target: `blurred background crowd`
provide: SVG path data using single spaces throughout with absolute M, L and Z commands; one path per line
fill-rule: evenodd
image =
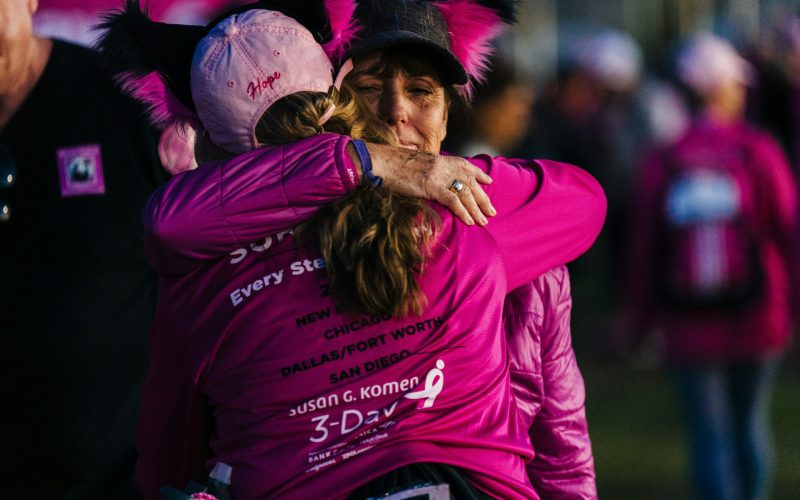
M 617 348 L 626 299 L 624 281 L 629 264 L 631 229 L 636 211 L 637 180 L 646 153 L 676 144 L 689 128 L 697 103 L 687 94 L 687 78 L 681 79 L 675 64 L 689 40 L 711 32 L 734 47 L 747 63 L 717 46 L 708 58 L 696 62 L 708 78 L 738 76 L 748 85 L 744 119 L 773 135 L 787 157 L 795 177 L 800 169 L 800 0 L 520 0 L 520 23 L 502 38 L 489 80 L 477 89 L 474 107 L 475 116 L 461 137 L 448 137 L 445 150 L 468 155 L 480 153 L 531 158 L 548 158 L 581 165 L 601 181 L 609 200 L 609 214 L 602 237 L 589 253 L 570 266 L 574 299 L 572 335 L 587 385 L 587 411 L 594 448 L 600 497 L 625 499 L 692 498 L 689 441 L 685 438 L 680 407 L 667 371 L 662 370 L 664 340 L 652 334 L 633 354 Z M 776 434 L 775 477 L 770 498 L 795 498 L 800 488 L 800 390 L 798 357 L 790 352 L 780 362 L 770 417 Z M 41 0 L 33 23 L 36 33 L 92 45 L 97 12 L 118 6 L 117 0 Z M 222 10 L 240 2 L 225 0 L 150 0 L 150 13 L 157 20 L 202 25 Z

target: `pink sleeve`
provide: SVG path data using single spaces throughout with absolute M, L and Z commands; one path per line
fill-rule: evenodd
M 485 189 L 497 211 L 497 215 L 490 220 L 486 228 L 496 240 L 508 271 L 508 291 L 516 288 L 555 267 L 573 260 L 590 248 L 601 230 L 606 215 L 606 198 L 600 185 L 591 175 L 576 166 L 545 160 L 532 161 L 492 159 L 487 156 L 479 156 L 469 160 L 486 171 L 494 180 Z
M 542 298 L 549 306 L 544 308 L 541 332 L 541 370 L 543 382 L 543 397 L 540 411 L 535 417 L 529 431 L 535 454 L 534 458 L 527 466 L 528 474 L 534 488 L 542 498 L 561 498 L 592 499 L 597 498 L 593 457 L 585 411 L 585 395 L 584 382 L 571 345 L 571 309 L 572 305 L 569 277 L 565 267 L 561 267 L 553 273 Z
M 152 357 L 147 377 L 143 386 L 140 413 L 136 434 L 136 444 L 138 455 L 136 470 L 137 485 L 145 499 L 160 499 L 159 490 L 166 485 L 181 490 L 192 480 L 203 483 L 207 475 L 204 462 L 212 456 L 207 444 L 210 432 L 210 417 L 201 396 L 192 380 L 190 358 L 177 333 L 171 318 L 163 309 L 159 309 L 154 320 L 150 338 Z
M 151 265 L 159 274 L 167 276 L 184 274 L 208 260 L 221 257 L 268 235 L 277 233 L 309 218 L 317 209 L 353 190 L 359 181 L 358 173 L 345 149 L 350 139 L 344 136 L 323 134 L 289 144 L 265 147 L 222 162 L 214 162 L 176 176 L 152 195 L 144 210 L 145 241 L 147 256 Z

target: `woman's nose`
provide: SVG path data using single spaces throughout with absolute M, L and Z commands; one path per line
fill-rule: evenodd
M 408 122 L 408 103 L 399 92 L 389 91 L 382 94 L 380 106 L 380 116 L 381 120 L 391 125 Z

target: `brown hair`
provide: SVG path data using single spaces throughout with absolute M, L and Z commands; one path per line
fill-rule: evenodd
M 308 233 L 316 240 L 324 258 L 334 297 L 340 308 L 345 311 L 378 314 L 388 313 L 401 318 L 410 313 L 420 314 L 427 301 L 417 282 L 418 275 L 423 271 L 428 247 L 438 220 L 434 211 L 419 199 L 398 195 L 383 188 L 363 185 L 347 196 L 321 209 L 315 217 L 295 228 L 295 236 L 300 242 Z M 340 92 L 334 89 L 328 94 L 302 92 L 290 95 L 277 102 L 265 113 L 256 129 L 257 140 L 266 143 L 289 142 L 328 131 L 376 142 L 396 145 L 396 139 L 387 125 L 372 116 L 362 105 L 346 83 Z M 332 103 L 336 105 L 335 113 L 322 127 L 317 122 Z
M 396 140 L 388 127 L 366 110 L 349 85 L 345 83 L 340 91 L 332 87 L 329 93 L 309 92 L 298 92 L 287 96 L 275 102 L 262 116 L 256 126 L 256 139 L 261 143 L 273 144 L 290 142 L 325 132 L 331 132 L 362 139 L 372 142 L 395 144 Z M 331 105 L 335 106 L 334 114 L 322 125 L 318 121 Z
M 385 78 L 401 74 L 412 76 L 431 76 L 441 82 L 443 77 L 440 68 L 439 60 L 429 54 L 419 51 L 418 46 L 409 44 L 402 44 L 388 47 L 367 53 L 375 61 L 368 67 L 360 71 Z M 448 107 L 448 123 L 446 137 L 442 147 L 449 149 L 466 141 L 466 132 L 472 117 L 472 107 L 455 85 L 445 85 L 444 89 Z M 373 57 L 376 53 L 380 57 Z

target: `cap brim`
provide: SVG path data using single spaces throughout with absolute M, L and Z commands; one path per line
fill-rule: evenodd
M 397 46 L 408 45 L 422 46 L 427 50 L 427 54 L 431 56 L 441 63 L 442 76 L 444 85 L 455 84 L 462 85 L 468 83 L 468 76 L 461 63 L 452 52 L 413 32 L 402 30 L 394 30 L 376 33 L 360 39 L 355 43 L 348 53 L 348 57 L 357 57 L 374 50 L 384 49 Z

